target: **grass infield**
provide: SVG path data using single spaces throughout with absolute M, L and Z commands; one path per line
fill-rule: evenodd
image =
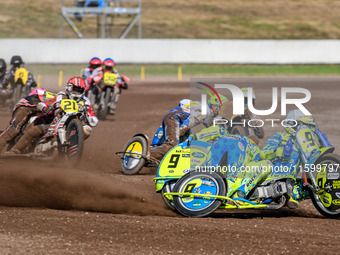
M 196 76 L 201 75 L 212 76 L 210 75 L 219 76 L 336 76 L 340 75 L 340 65 L 219 65 L 215 64 L 207 65 L 190 64 L 180 65 L 127 65 L 117 65 L 117 69 L 122 73 L 128 76 L 140 76 L 142 67 L 144 67 L 145 72 L 145 76 L 177 76 L 179 71 L 179 67 L 181 67 L 183 76 Z M 81 75 L 81 71 L 87 64 L 82 65 L 26 65 L 27 69 L 31 71 L 35 75 L 59 75 L 59 71 L 63 71 L 63 75 L 70 76 Z

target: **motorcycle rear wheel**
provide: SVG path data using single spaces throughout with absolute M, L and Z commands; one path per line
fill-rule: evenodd
M 142 169 L 145 164 L 145 159 L 141 156 L 137 156 L 140 155 L 146 155 L 147 151 L 147 141 L 144 136 L 139 135 L 134 137 L 133 137 L 128 141 L 124 147 L 123 152 L 127 153 L 122 156 L 120 164 L 121 166 L 121 170 L 123 174 L 130 175 L 136 174 Z M 131 153 L 135 153 L 133 155 L 129 154 Z
M 101 120 L 105 120 L 108 112 L 108 104 L 110 100 L 111 89 L 109 88 L 108 88 L 105 90 L 106 91 L 101 93 L 105 93 L 105 94 L 101 96 L 101 100 L 99 109 L 98 110 L 98 118 Z M 102 104 L 102 101 L 104 101 L 104 104 Z
M 335 219 L 336 219 L 340 218 L 340 209 L 335 211 L 327 209 L 325 205 L 321 202 L 321 199 L 318 194 L 310 190 L 310 196 L 313 203 L 313 204 L 318 211 L 319 213 L 328 218 Z M 333 154 L 327 154 L 321 158 L 320 161 L 318 161 L 316 165 L 319 164 L 340 164 L 340 156 Z

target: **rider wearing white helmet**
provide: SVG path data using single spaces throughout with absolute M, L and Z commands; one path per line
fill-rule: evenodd
M 162 124 L 167 140 L 163 144 L 151 148 L 151 157 L 156 159 L 161 160 L 166 153 L 172 148 L 178 144 L 181 136 L 185 134 L 188 130 L 188 124 L 183 124 L 186 123 L 190 115 L 190 99 L 184 99 L 180 101 L 178 106 L 172 109 L 166 113 L 163 119 Z M 180 131 L 180 129 L 183 125 L 183 127 Z
M 208 114 L 203 116 L 201 113 L 201 105 L 199 102 L 193 101 L 189 99 L 184 99 L 180 101 L 178 106 L 172 109 L 168 112 L 164 116 L 162 124 L 167 140 L 162 145 L 153 147 L 151 149 L 151 157 L 161 160 L 166 153 L 172 148 L 178 144 L 179 144 L 180 138 L 182 136 L 191 128 L 201 123 L 205 122 L 213 117 L 215 113 L 210 106 L 207 110 Z

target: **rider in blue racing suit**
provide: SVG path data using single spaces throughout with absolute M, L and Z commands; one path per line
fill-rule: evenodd
M 166 141 L 162 144 L 158 146 L 151 147 L 151 157 L 156 159 L 161 160 L 166 153 L 172 148 L 178 144 L 179 144 L 180 136 L 182 136 L 189 130 L 188 127 L 189 126 L 188 122 L 190 113 L 187 109 L 187 104 L 191 104 L 189 99 L 185 99 L 180 102 L 178 106 L 172 109 L 166 113 L 162 121 L 163 132 L 166 136 Z
M 163 131 L 166 136 L 166 141 L 162 145 L 151 147 L 151 157 L 156 159 L 161 160 L 168 151 L 179 143 L 181 137 L 193 127 L 201 123 L 206 123 L 212 119 L 217 113 L 216 109 L 213 105 L 208 105 L 208 114 L 203 116 L 200 112 L 201 106 L 199 102 L 192 101 L 188 99 L 184 99 L 180 101 L 178 106 L 172 109 L 166 113 L 162 121 Z

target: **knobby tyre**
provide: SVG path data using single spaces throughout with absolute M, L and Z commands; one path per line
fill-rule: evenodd
M 227 185 L 225 181 L 224 177 L 221 173 L 213 172 L 200 172 L 192 171 L 183 176 L 181 179 L 179 179 L 173 189 L 173 192 L 178 193 L 195 193 L 215 195 L 222 196 L 226 196 Z M 222 200 L 218 198 L 206 198 L 199 196 L 199 197 L 192 195 L 185 196 L 179 195 L 177 196 L 173 196 L 176 210 L 181 214 L 188 217 L 202 217 L 207 216 L 214 212 L 221 204 Z
M 82 157 L 84 146 L 84 136 L 83 127 L 79 119 L 72 119 L 67 126 L 67 131 L 66 135 L 69 145 L 66 150 L 66 155 L 64 155 L 66 163 L 69 166 L 74 167 L 79 164 L 80 161 Z
M 146 155 L 147 151 L 147 140 L 142 136 L 136 136 L 132 138 L 131 138 L 123 148 L 123 152 L 127 152 L 122 155 L 121 162 L 121 170 L 123 174 L 130 175 L 136 174 L 142 169 L 145 164 L 145 159 L 141 156 L 137 156 L 140 155 Z M 132 154 L 129 153 L 134 153 Z
M 328 218 L 335 219 L 336 219 L 340 218 L 340 209 L 336 210 L 329 210 L 321 201 L 321 199 L 319 195 L 314 192 L 310 190 L 309 189 L 310 196 L 313 203 L 313 204 L 318 211 L 319 213 Z M 333 154 L 327 154 L 321 158 L 316 164 L 340 164 L 340 156 Z M 339 174 L 339 170 L 337 170 L 338 172 Z

